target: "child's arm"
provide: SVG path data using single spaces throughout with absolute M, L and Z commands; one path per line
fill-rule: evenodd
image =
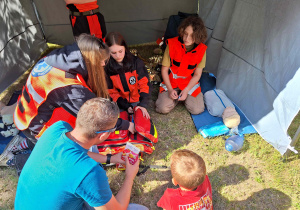
M 196 71 L 195 69 L 194 74 L 192 78 L 189 83 L 185 89 L 181 91 L 180 95 L 178 96 L 181 98 L 177 100 L 181 101 L 184 101 L 185 100 L 187 96 L 189 91 L 198 83 L 200 79 L 202 74 L 203 68 L 196 68 Z

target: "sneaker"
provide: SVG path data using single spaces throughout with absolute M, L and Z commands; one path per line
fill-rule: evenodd
M 12 152 L 8 152 L 6 156 L 2 156 L 4 157 L 0 159 L 0 166 L 10 166 L 13 161 L 14 157 L 13 153 Z
M 7 144 L 7 145 L 4 150 L 0 156 L 0 162 L 2 163 L 4 160 L 5 162 L 6 165 L 6 161 L 5 160 L 9 160 L 7 159 L 10 154 L 14 148 L 19 146 L 20 143 L 24 140 L 25 140 L 25 138 L 21 136 L 17 135 Z
M 16 164 L 14 162 L 15 156 L 14 154 L 13 157 L 10 158 L 6 163 L 7 166 L 12 167 Z

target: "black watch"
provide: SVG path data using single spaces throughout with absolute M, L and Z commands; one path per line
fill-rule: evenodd
M 108 154 L 106 155 L 107 157 L 106 163 L 107 165 L 110 164 L 110 162 L 112 154 Z

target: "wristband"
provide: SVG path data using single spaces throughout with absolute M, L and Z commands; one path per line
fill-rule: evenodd
M 110 162 L 112 154 L 108 154 L 106 155 L 107 157 L 106 163 L 107 165 L 110 164 Z

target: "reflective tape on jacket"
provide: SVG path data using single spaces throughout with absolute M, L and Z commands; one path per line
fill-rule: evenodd
M 196 97 L 200 92 L 201 94 L 201 90 L 200 83 L 197 83 L 197 84 L 192 87 L 192 89 L 188 92 L 188 96 L 189 95 Z M 160 92 L 167 91 L 168 91 L 168 90 L 165 84 L 161 83 L 160 86 Z
M 74 75 L 62 70 L 53 67 L 45 63 L 42 58 L 35 66 L 32 71 L 28 78 L 25 86 L 23 87 L 22 94 L 18 99 L 17 106 L 14 113 L 14 120 L 16 127 L 20 130 L 24 130 L 28 128 L 31 122 L 38 114 L 38 109 L 41 105 L 45 103 L 48 96 L 55 89 L 71 85 L 81 85 L 87 88 L 89 87 L 87 85 L 80 74 Z M 61 107 L 49 107 L 52 108 L 52 112 Z M 45 124 L 48 123 L 41 120 L 40 124 Z M 64 114 L 69 114 L 66 110 Z M 62 114 L 61 110 L 59 113 Z M 57 117 L 57 122 L 59 119 Z

